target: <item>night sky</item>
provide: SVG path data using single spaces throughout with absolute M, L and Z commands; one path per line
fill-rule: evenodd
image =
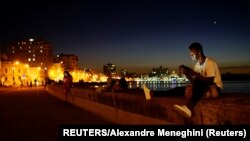
M 10 1 L 0 1 L 0 15 L 1 19 L 0 30 L 0 42 L 3 44 L 9 41 L 26 38 L 42 38 L 51 43 L 54 47 L 54 54 L 60 53 L 73 54 L 79 56 L 79 63 L 80 67 L 86 67 L 101 72 L 104 64 L 111 63 L 115 64 L 118 70 L 125 69 L 131 72 L 149 72 L 152 67 L 158 67 L 161 65 L 170 69 L 175 68 L 182 64 L 191 66 L 192 62 L 188 52 L 188 46 L 193 42 L 199 42 L 203 45 L 205 55 L 212 57 L 217 61 L 220 67 L 241 66 L 250 66 L 250 3 L 245 0 L 236 0 L 232 1 L 226 0 L 166 0 L 88 0 L 69 0 L 60 1 L 58 0 L 53 2 L 49 1 L 28 1 L 23 2 Z

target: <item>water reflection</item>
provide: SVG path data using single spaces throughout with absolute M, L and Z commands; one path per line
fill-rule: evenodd
M 134 82 L 130 82 L 129 83 L 128 82 L 129 86 L 130 89 L 135 88 L 142 88 L 142 84 L 144 84 L 145 83 L 149 89 L 150 88 L 152 90 L 158 90 L 162 91 L 172 89 L 172 88 L 185 86 L 189 83 L 170 83 L 166 81 L 138 81 Z
M 142 88 L 142 84 L 144 84 L 144 83 L 152 90 L 158 90 L 162 91 L 171 89 L 176 87 L 180 87 L 188 85 L 190 83 L 171 83 L 164 81 L 135 81 L 133 82 L 129 82 L 129 87 L 130 89 L 135 88 Z M 223 82 L 223 88 L 222 92 L 231 93 L 250 93 L 250 83 L 249 81 L 245 82 L 234 82 L 227 81 Z

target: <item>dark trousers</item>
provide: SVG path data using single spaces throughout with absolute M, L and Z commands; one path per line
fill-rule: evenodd
M 211 82 L 204 81 L 197 79 L 197 80 L 195 79 L 192 84 L 193 87 L 192 92 L 192 96 L 190 100 L 187 105 L 189 106 L 193 106 L 192 107 L 196 105 L 199 100 L 203 97 L 206 91 L 209 87 L 209 86 L 213 85 L 217 85 L 215 83 Z M 221 94 L 221 90 L 218 86 L 217 88 L 217 91 L 220 96 Z
M 192 96 L 188 104 L 192 106 L 195 106 L 199 100 L 203 97 L 204 94 L 206 89 L 211 85 L 213 84 L 213 83 L 200 80 L 199 79 L 195 79 L 192 83 Z

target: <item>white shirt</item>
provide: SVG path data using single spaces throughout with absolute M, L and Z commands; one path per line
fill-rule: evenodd
M 221 74 L 220 72 L 217 64 L 213 59 L 206 57 L 205 61 L 202 65 L 197 61 L 194 67 L 194 71 L 200 73 L 202 76 L 207 77 L 214 77 L 214 82 L 217 86 L 218 87 L 222 89 L 223 87 L 222 81 L 221 78 Z

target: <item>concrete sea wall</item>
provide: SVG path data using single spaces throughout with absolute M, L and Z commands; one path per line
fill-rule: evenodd
M 203 99 L 198 103 L 195 109 L 195 115 L 191 118 L 187 118 L 181 115 L 173 109 L 173 104 L 184 104 L 188 101 L 182 96 L 174 96 L 154 97 L 150 100 L 146 100 L 143 91 L 140 89 L 129 90 L 117 92 L 105 92 L 97 93 L 94 88 L 72 88 L 71 95 L 69 98 L 70 103 L 99 115 L 117 124 L 161 124 L 196 125 L 203 125 L 246 124 L 250 124 L 250 94 L 224 94 L 220 97 L 217 98 Z M 49 85 L 46 90 L 52 95 L 62 100 L 66 100 L 65 99 L 64 91 L 60 85 Z

